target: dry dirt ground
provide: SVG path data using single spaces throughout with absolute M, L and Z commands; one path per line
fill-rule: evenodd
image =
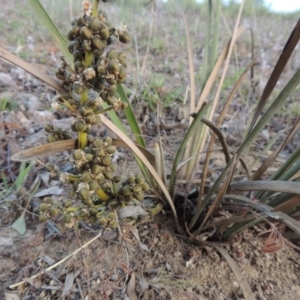
M 171 214 L 167 211 L 151 220 L 134 226 L 125 226 L 116 232 L 108 229 L 104 230 L 84 224 L 78 229 L 65 230 L 55 219 L 50 223 L 38 223 L 34 208 L 38 205 L 43 197 L 34 197 L 27 207 L 27 194 L 38 178 L 42 183 L 39 190 L 53 187 L 52 192 L 58 201 L 66 197 L 67 192 L 62 190 L 58 182 L 49 179 L 41 164 L 35 163 L 24 185 L 18 195 L 11 186 L 18 175 L 20 164 L 11 162 L 9 157 L 20 150 L 45 143 L 44 125 L 50 122 L 65 128 L 69 127 L 70 121 L 66 115 L 52 112 L 49 109 L 54 92 L 31 76 L 3 60 L 0 60 L 0 99 L 7 99 L 8 103 L 0 114 L 0 164 L 1 168 L 0 197 L 0 299 L 14 300 L 45 299 L 142 299 L 146 300 L 159 299 L 207 299 L 211 300 L 244 299 L 239 283 L 227 261 L 211 247 L 199 247 L 187 243 L 175 235 Z M 285 242 L 278 245 L 279 250 L 272 253 L 265 252 L 268 234 L 261 236 L 265 228 L 258 226 L 237 236 L 230 243 L 222 245 L 234 260 L 250 285 L 256 299 L 277 300 L 281 299 L 292 300 L 300 299 L 300 253 Z M 156 138 L 156 115 L 149 108 L 154 95 L 166 99 L 171 96 L 176 100 L 162 111 L 163 122 L 175 121 L 179 124 L 183 124 L 185 110 L 181 100 L 176 99 L 177 95 L 171 93 L 176 86 L 183 85 L 182 99 L 188 79 L 188 71 L 178 74 L 180 66 L 164 64 L 166 55 L 169 61 L 176 61 L 178 55 L 167 39 L 168 46 L 156 46 L 147 53 L 146 43 L 139 48 L 139 58 L 142 62 L 147 57 L 145 77 L 151 78 L 151 72 L 170 78 L 163 85 L 154 83 L 150 91 L 147 86 L 135 93 L 131 93 L 132 100 L 139 97 L 145 97 L 144 102 L 136 103 L 137 115 L 148 115 L 150 122 L 140 118 L 149 147 Z M 57 51 L 52 45 L 28 40 L 24 49 L 34 46 L 35 55 L 24 57 L 37 67 L 52 75 L 58 60 Z M 183 130 L 179 126 L 161 134 L 166 147 L 167 160 L 172 157 L 178 144 L 178 137 L 183 136 Z M 26 208 L 27 232 L 22 236 L 9 226 L 14 222 Z M 131 158 L 127 159 L 128 153 L 120 149 L 118 160 L 121 172 L 127 173 L 135 169 Z M 17 54 L 21 52 L 4 36 L 0 37 L 0 44 Z M 260 74 L 269 75 L 271 62 L 263 58 L 260 62 Z M 63 168 L 66 163 L 62 155 L 42 159 L 43 164 L 51 160 Z M 278 115 L 279 122 L 273 121 L 276 130 L 281 130 L 286 120 Z M 274 47 L 277 52 L 286 40 L 278 35 Z M 212 167 L 219 170 L 223 162 L 215 156 Z M 291 72 L 300 60 L 293 57 L 293 63 L 288 66 Z M 231 145 L 236 142 L 236 132 L 230 132 Z M 196 49 L 196 63 L 200 63 L 201 57 L 200 49 Z M 97 135 L 107 135 L 106 130 L 98 127 Z M 47 269 L 65 258 L 68 258 L 50 270 Z M 135 57 L 134 46 L 131 46 L 132 61 Z M 287 19 L 283 19 L 282 27 L 287 26 Z M 261 36 L 261 43 L 265 41 L 266 33 Z M 132 90 L 134 86 L 133 75 L 130 81 Z M 237 98 L 236 107 L 243 106 Z M 8 14 L 9 10 L 2 10 L 1 14 Z M 41 49 L 45 52 L 43 57 L 39 56 Z M 278 26 L 270 21 L 270 27 Z M 241 44 L 241 53 L 246 50 Z M 292 143 L 289 153 L 295 148 Z M 231 112 L 239 111 L 235 106 Z M 45 65 L 45 60 L 49 63 L 50 68 Z M 187 59 L 187 54 L 182 54 L 183 58 Z M 92 239 L 97 236 L 95 240 L 86 245 Z M 138 72 L 131 66 L 133 73 Z M 296 246 L 298 240 L 292 240 Z
M 1 298 L 12 299 L 62 299 L 65 294 L 65 299 L 226 299 L 244 299 L 237 280 L 228 263 L 211 247 L 201 248 L 187 244 L 175 236 L 170 221 L 164 215 L 157 218 L 136 228 L 125 227 L 117 238 L 114 232 L 104 232 L 102 236 L 55 268 L 33 279 L 29 278 L 39 273 L 81 247 L 90 239 L 99 234 L 99 230 L 80 229 L 77 233 L 72 230 L 59 236 L 53 234 L 49 237 L 45 225 L 31 225 L 25 236 L 20 236 L 7 226 L 0 231 L 1 245 L 1 278 Z M 244 234 L 225 247 L 232 256 L 251 287 L 256 299 L 299 299 L 300 295 L 299 277 L 300 267 L 299 261 L 300 255 L 288 246 L 283 246 L 279 251 L 269 254 L 262 251 L 265 240 L 257 237 L 257 232 L 251 231 Z M 7 287 L 21 281 L 27 282 L 12 289 Z

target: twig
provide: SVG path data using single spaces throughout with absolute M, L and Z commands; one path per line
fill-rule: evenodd
M 90 278 L 90 274 L 89 270 L 90 271 L 87 264 L 83 251 L 81 251 L 82 260 L 83 264 L 86 269 L 87 283 L 88 283 L 87 285 L 88 295 L 91 299 L 90 294 L 91 296 L 90 285 L 91 280 Z M 81 241 L 79 235 L 78 227 L 76 225 L 75 230 L 76 236 L 79 243 L 81 249 L 83 249 Z
M 99 234 L 90 240 L 81 247 L 76 250 L 72 253 L 61 260 L 48 268 L 45 270 L 29 278 L 32 279 L 37 278 L 37 277 L 42 275 L 58 266 L 68 259 L 70 258 L 86 247 L 99 238 L 103 233 L 103 229 Z M 22 281 L 20 282 L 9 286 L 10 289 L 13 289 L 25 283 L 26 283 L 26 281 Z
M 126 243 L 125 243 L 121 228 L 120 229 L 120 225 L 119 224 L 118 229 L 122 242 L 122 246 L 123 245 L 126 255 L 126 262 L 129 269 L 129 256 Z M 130 273 L 126 272 L 124 284 L 122 290 L 124 292 L 125 292 L 127 285 L 129 274 Z

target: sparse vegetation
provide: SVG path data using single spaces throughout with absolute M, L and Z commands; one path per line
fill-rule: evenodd
M 173 285 L 174 274 L 185 273 L 180 268 L 171 275 L 170 266 L 150 247 L 170 245 L 172 255 L 179 260 L 182 254 L 174 249 L 174 239 L 185 245 L 194 244 L 181 268 L 190 268 L 199 256 L 199 247 L 211 247 L 227 261 L 240 287 L 239 294 L 246 299 L 254 299 L 261 293 L 247 282 L 232 257 L 246 257 L 236 245 L 243 239 L 257 231 L 266 236 L 262 251 L 268 253 L 276 252 L 286 245 L 299 249 L 297 243 L 287 237 L 299 237 L 299 161 L 300 146 L 298 142 L 300 121 L 297 106 L 300 78 L 300 63 L 294 54 L 300 37 L 300 21 L 294 18 L 294 24 L 286 17 L 272 14 L 262 5 L 255 6 L 250 1 L 240 5 L 232 2 L 225 8 L 219 0 L 202 4 L 190 0 L 182 3 L 151 1 L 145 6 L 128 1 L 117 1 L 116 5 L 108 6 L 112 17 L 121 15 L 128 24 L 133 42 L 124 48 L 136 63 L 128 68 L 129 99 L 121 84 L 125 80 L 126 57 L 118 44 L 114 45 L 118 50 L 106 49 L 113 34 L 121 41 L 130 41 L 126 26 L 114 27 L 108 23 L 105 13 L 98 10 L 98 0 L 82 14 L 80 24 L 78 19 L 72 21 L 73 28 L 68 32 L 69 45 L 48 16 L 63 13 L 74 17 L 73 6 L 47 4 L 45 12 L 38 0 L 30 0 L 37 12 L 65 56 L 56 75 L 60 82 L 29 66 L 3 49 L 1 53 L 2 57 L 31 73 L 58 91 L 56 113 L 67 121 L 77 135 L 76 141 L 65 127 L 53 125 L 53 121 L 43 121 L 49 145 L 30 148 L 13 155 L 15 161 L 34 160 L 47 153 L 51 156 L 38 162 L 51 173 L 53 179 L 30 179 L 35 189 L 20 193 L 18 188 L 13 198 L 19 208 L 12 214 L 13 201 L 2 201 L 15 222 L 6 223 L 23 234 L 26 229 L 27 213 L 34 222 L 38 217 L 60 235 L 67 234 L 61 223 L 71 227 L 76 224 L 76 233 L 83 229 L 115 229 L 121 237 L 117 254 L 123 249 L 128 261 L 116 259 L 117 263 L 111 261 L 111 267 L 116 273 L 112 276 L 108 267 L 105 281 L 97 291 L 106 299 L 124 295 L 135 297 L 137 289 L 142 299 L 154 299 L 157 289 L 165 290 L 165 299 L 174 297 L 174 290 L 182 290 L 183 297 L 198 297 L 201 284 L 179 278 Z M 259 33 L 259 39 L 242 25 L 243 13 L 248 22 L 255 15 L 254 30 L 258 27 L 259 18 L 270 18 L 270 29 L 281 19 L 282 38 L 278 46 L 271 45 L 263 54 L 261 49 L 266 40 L 279 34 L 266 29 Z M 57 175 L 71 183 L 71 197 L 67 198 L 67 189 L 49 197 L 49 191 L 34 196 L 37 187 L 46 189 Z M 172 232 L 158 234 L 156 225 L 149 224 L 150 218 L 136 217 L 145 214 L 152 217 L 162 211 L 168 215 L 157 217 L 172 223 Z M 154 257 L 144 273 L 139 254 L 135 259 L 128 242 L 135 243 L 137 248 Z M 13 180 L 11 167 L 2 171 L 2 183 L 7 191 Z M 91 272 L 88 277 L 83 294 L 93 298 Z M 116 292 L 113 282 L 119 271 L 122 276 L 118 284 L 123 285 L 123 292 Z M 121 171 L 121 163 L 116 163 L 119 154 L 124 160 L 122 176 L 113 174 L 117 164 Z M 17 55 L 29 60 L 35 57 L 27 48 Z M 33 166 L 22 163 L 19 173 L 28 175 Z M 114 136 L 108 137 L 106 133 L 99 137 L 100 125 L 105 125 Z M 125 175 L 135 158 L 134 173 L 140 172 L 144 175 Z M 4 97 L 0 108 L 15 110 Z M 10 121 L 2 124 L 7 133 L 15 129 Z M 36 84 L 28 81 L 27 92 L 35 92 Z M 61 297 L 71 291 L 59 287 L 56 293 Z M 153 271 L 160 263 L 165 264 L 165 272 Z M 147 239 L 149 228 L 153 229 L 152 243 Z M 65 29 L 64 19 L 60 17 L 59 28 Z M 99 104 L 92 96 L 91 90 L 100 98 Z M 18 24 L 12 22 L 11 29 L 17 31 Z M 150 187 L 149 194 L 144 202 L 144 192 Z M 73 151 L 70 160 L 65 150 Z M 14 172 L 18 173 L 18 165 L 14 162 Z M 45 275 L 43 270 L 33 278 Z M 194 272 L 190 278 L 200 278 Z M 140 286 L 135 289 L 137 276 Z M 149 274 L 145 283 L 143 274 Z M 101 29 L 93 27 L 98 22 Z M 18 202 L 18 196 L 26 200 Z

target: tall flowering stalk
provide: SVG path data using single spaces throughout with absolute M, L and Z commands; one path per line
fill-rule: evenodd
M 137 203 L 144 199 L 144 193 L 149 187 L 142 177 L 138 175 L 125 178 L 115 175 L 116 165 L 112 163 L 112 156 L 117 149 L 112 143 L 112 138 L 108 136 L 103 139 L 89 137 L 92 127 L 101 123 L 100 115 L 110 110 L 116 111 L 125 108 L 126 104 L 122 102 L 117 93 L 117 84 L 125 81 L 127 62 L 125 53 L 116 51 L 110 47 L 115 37 L 122 43 L 129 43 L 130 35 L 125 24 L 118 28 L 109 23 L 107 13 L 103 10 L 98 10 L 98 1 L 94 1 L 93 5 L 88 1 L 82 1 L 82 15 L 71 21 L 72 27 L 67 35 L 69 41 L 68 48 L 74 59 L 74 65 L 69 65 L 62 57 L 62 62 L 56 73 L 57 78 L 61 81 L 67 93 L 56 97 L 56 103 L 63 106 L 75 116 L 71 126 L 72 131 L 78 133 L 77 149 L 73 151 L 71 161 L 75 167 L 72 173 L 62 173 L 54 165 L 48 165 L 47 169 L 55 176 L 59 176 L 60 180 L 72 184 L 71 195 L 72 199 L 77 198 L 81 200 L 81 206 L 74 206 L 73 200 L 67 200 L 62 203 L 55 203 L 49 198 L 45 198 L 40 208 L 40 219 L 43 221 L 63 211 L 63 222 L 70 227 L 79 220 L 85 220 L 114 228 L 118 226 L 117 216 L 115 210 L 129 203 Z M 48 134 L 47 139 L 49 143 L 61 140 L 71 139 L 72 134 L 49 124 L 44 127 Z M 103 102 L 107 104 L 104 110 Z

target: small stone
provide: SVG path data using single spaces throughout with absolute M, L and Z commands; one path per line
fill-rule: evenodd
M 153 243 L 155 246 L 158 242 L 159 241 L 157 237 L 156 236 L 153 240 Z
M 241 260 L 243 260 L 245 258 L 245 254 L 244 251 L 240 250 L 241 251 L 238 251 L 236 255 L 236 259 Z
M 173 253 L 174 257 L 178 257 L 182 256 L 182 253 L 180 251 L 176 251 Z
M 148 260 L 150 261 L 147 261 L 145 265 L 145 269 L 152 269 L 153 267 L 153 265 L 152 260 Z
M 157 257 L 158 257 L 159 260 L 163 260 L 164 259 L 164 255 L 162 253 L 158 253 Z
M 167 272 L 170 272 L 172 269 L 169 263 L 167 261 L 166 264 L 166 268 Z
M 140 237 L 144 237 L 148 235 L 149 235 L 149 230 L 144 230 L 144 231 L 140 233 Z
M 111 277 L 112 282 L 113 281 L 117 281 L 118 279 L 118 274 L 114 273 Z

